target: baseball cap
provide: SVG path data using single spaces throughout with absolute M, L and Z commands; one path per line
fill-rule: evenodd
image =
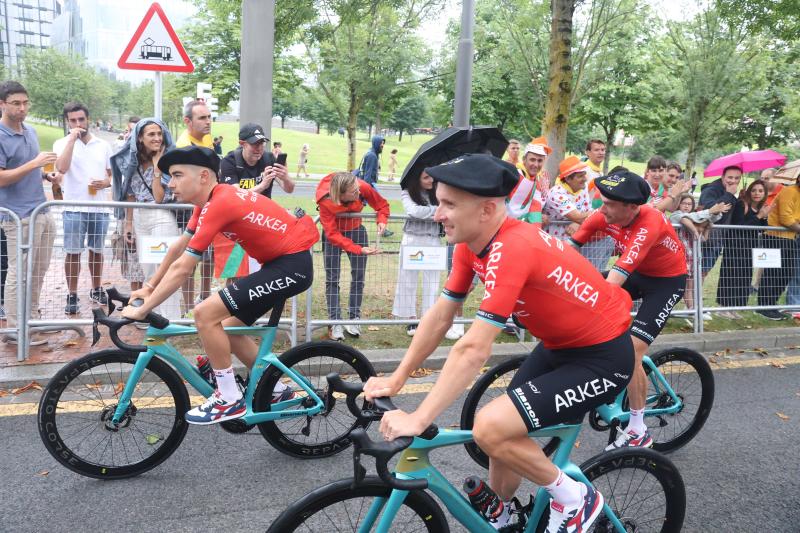
M 247 123 L 240 128 L 239 135 L 239 140 L 241 140 L 251 144 L 261 141 L 270 141 L 264 134 L 264 129 L 260 125 L 253 123 Z

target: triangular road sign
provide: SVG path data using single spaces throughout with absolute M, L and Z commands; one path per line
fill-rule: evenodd
M 177 72 L 192 72 L 195 68 L 161 7 L 158 3 L 153 3 L 148 10 L 133 37 L 123 52 L 118 62 L 118 68 L 125 69 Z

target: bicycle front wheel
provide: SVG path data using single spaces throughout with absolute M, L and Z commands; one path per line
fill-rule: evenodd
M 349 435 L 357 427 L 367 428 L 370 422 L 358 422 L 347 407 L 344 395 L 336 394 L 331 402 L 318 414 L 312 417 L 305 416 L 289 417 L 257 424 L 263 437 L 278 450 L 288 455 L 299 458 L 313 458 L 333 455 L 347 448 L 351 443 Z M 346 381 L 364 383 L 370 377 L 375 375 L 374 368 L 365 356 L 353 348 L 339 343 L 320 341 L 302 344 L 287 351 L 280 358 L 285 365 L 307 382 L 319 397 L 325 401 L 328 395 L 327 373 L 336 372 Z M 296 393 L 305 396 L 305 392 L 289 377 L 276 366 L 270 365 L 262 376 L 254 395 L 253 406 L 254 412 L 263 412 L 271 410 L 274 391 L 279 382 L 291 387 Z M 298 403 L 295 410 L 314 406 L 311 400 Z
M 268 529 L 268 533 L 287 533 L 296 531 L 311 532 L 356 532 L 364 529 L 372 532 L 374 524 L 365 524 L 367 513 L 376 498 L 388 498 L 392 490 L 376 477 L 368 477 L 356 488 L 352 489 L 352 479 L 344 479 L 325 486 L 310 493 L 284 511 Z M 406 497 L 391 526 L 392 533 L 413 532 L 446 533 L 450 530 L 446 519 L 438 504 L 425 491 L 410 491 Z
M 496 398 L 505 394 L 512 379 L 528 355 L 520 355 L 496 365 L 484 373 L 471 388 L 463 405 L 461 415 L 460 428 L 466 430 L 473 429 L 476 414 L 480 409 Z M 483 450 L 474 442 L 464 444 L 467 452 L 477 463 L 485 468 L 489 467 L 489 458 Z M 559 438 L 535 439 L 548 457 L 558 447 Z
M 46 448 L 64 467 L 85 476 L 101 479 L 118 479 L 136 476 L 157 466 L 175 451 L 185 436 L 188 427 L 183 415 L 189 408 L 189 394 L 174 370 L 156 357 L 150 361 L 136 386 L 129 406 L 119 424 L 114 426 L 111 421 L 129 374 L 137 360 L 138 354 L 111 349 L 89 354 L 65 366 L 50 380 L 41 397 L 38 414 L 39 433 Z
M 692 350 L 684 348 L 673 348 L 656 353 L 652 358 L 653 362 L 682 403 L 681 410 L 673 414 L 660 415 L 653 417 L 647 417 L 647 425 L 654 442 L 653 449 L 662 452 L 671 452 L 685 445 L 698 433 L 705 423 L 713 406 L 715 387 L 713 372 L 705 358 L 700 354 Z M 657 382 L 648 367 L 644 367 L 648 376 L 647 409 L 666 408 L 674 405 L 674 400 L 664 389 L 661 383 Z

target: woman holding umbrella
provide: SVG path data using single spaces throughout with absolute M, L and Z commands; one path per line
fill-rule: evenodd
M 402 250 L 407 250 L 411 247 L 428 247 L 441 245 L 439 224 L 432 219 L 439 203 L 436 198 L 436 187 L 432 177 L 424 171 L 418 177 L 408 176 L 401 184 L 401 200 L 408 217 L 403 226 Z M 423 315 L 435 303 L 439 290 L 440 270 L 411 270 L 403 268 L 404 252 L 401 256 L 392 314 L 400 318 L 416 318 Z M 422 276 L 422 301 L 419 315 L 416 313 L 417 297 L 417 290 L 420 272 Z M 416 330 L 416 324 L 408 324 L 407 329 L 408 336 L 413 336 Z

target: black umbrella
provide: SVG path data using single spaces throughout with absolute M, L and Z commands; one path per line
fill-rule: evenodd
M 468 127 L 450 127 L 444 130 L 435 137 L 422 145 L 406 167 L 403 173 L 400 184 L 403 189 L 407 189 L 408 179 L 418 179 L 425 168 L 444 163 L 461 155 L 469 153 L 487 153 L 498 157 L 502 157 L 508 145 L 508 141 L 496 127 L 482 126 L 472 126 Z

